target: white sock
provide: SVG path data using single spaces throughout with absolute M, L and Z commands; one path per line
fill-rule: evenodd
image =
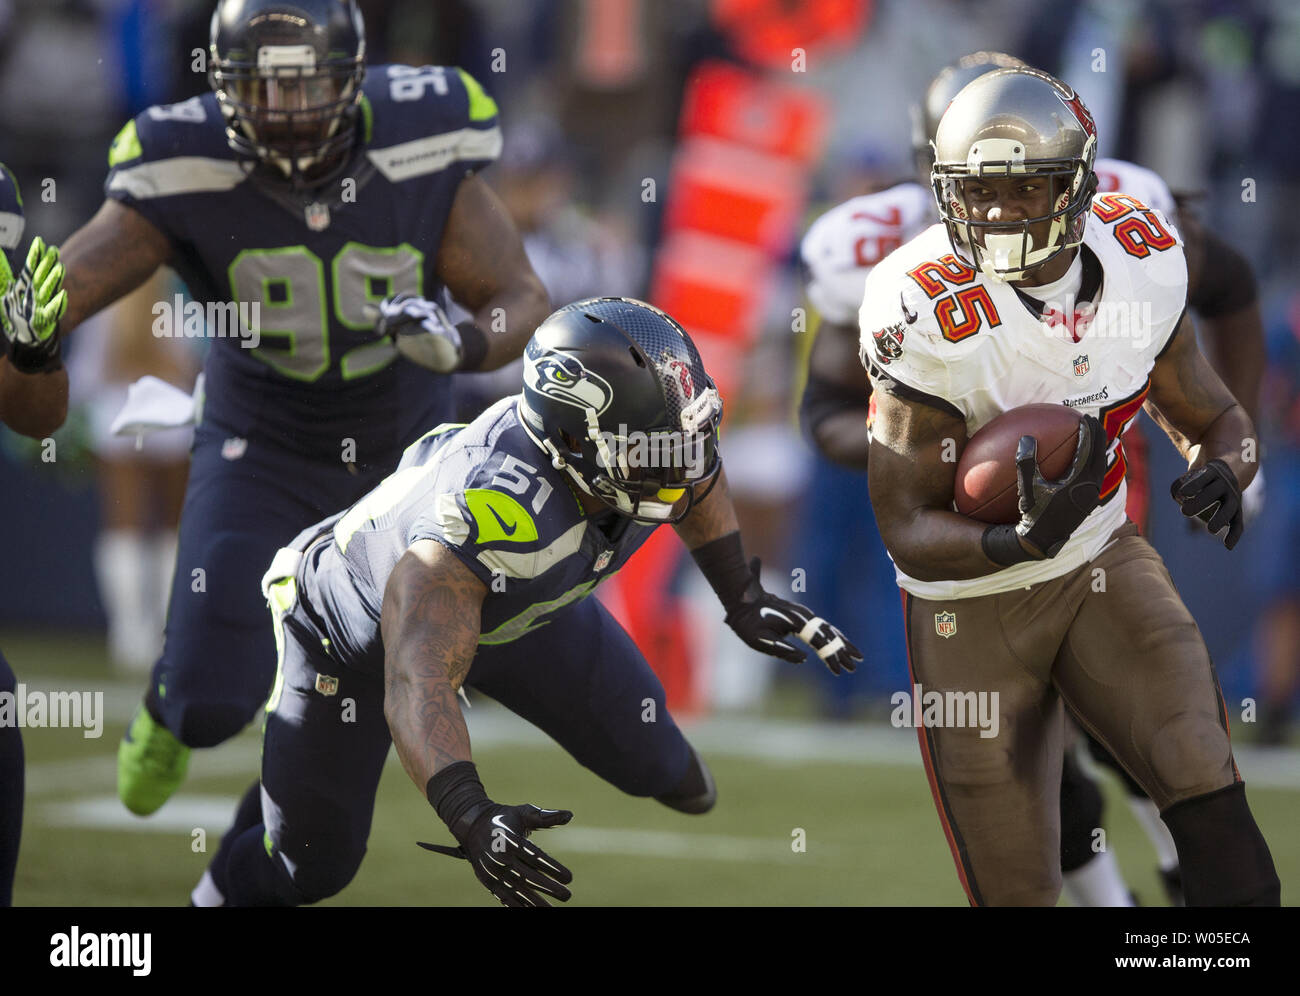
M 1121 875 L 1118 864 L 1112 852 L 1102 850 L 1084 865 L 1063 876 L 1064 891 L 1071 904 L 1077 907 L 1129 907 L 1134 905 L 1128 889 Z
M 215 885 L 209 871 L 205 870 L 202 877 L 191 894 L 191 900 L 195 907 L 220 907 L 225 905 L 224 897 Z
M 156 614 L 151 608 L 153 585 L 152 550 L 144 535 L 134 530 L 117 529 L 102 531 L 96 540 L 94 561 L 99 590 L 108 620 L 108 641 L 111 659 L 116 666 L 129 671 L 146 670 L 152 666 L 161 648 L 161 631 L 157 625 Z
M 1161 870 L 1167 871 L 1178 866 L 1179 860 L 1175 843 L 1154 802 L 1149 799 L 1129 796 L 1129 802 L 1131 810 L 1151 841 L 1157 853 L 1158 863 Z

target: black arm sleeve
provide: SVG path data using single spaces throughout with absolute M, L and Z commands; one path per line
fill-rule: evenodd
M 1208 319 L 1233 313 L 1251 305 L 1257 298 L 1257 286 L 1251 265 L 1239 252 L 1210 230 L 1204 229 L 1204 260 L 1196 287 L 1188 302 L 1189 306 L 1198 314 Z

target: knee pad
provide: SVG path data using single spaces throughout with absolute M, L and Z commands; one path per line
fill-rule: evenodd
M 1065 873 L 1072 872 L 1088 863 L 1095 855 L 1093 848 L 1093 832 L 1101 826 L 1104 802 L 1100 788 L 1083 770 L 1075 758 L 1072 750 L 1067 749 L 1064 754 L 1060 798 L 1060 830 L 1061 870 Z
M 692 746 L 686 773 L 677 786 L 671 792 L 654 797 L 657 801 L 680 812 L 696 815 L 705 813 L 712 809 L 716 802 L 716 788 L 711 772 Z
M 1224 788 L 1176 803 L 1160 813 L 1177 846 L 1187 906 L 1280 906 L 1280 885 L 1269 850 L 1250 812 L 1242 781 Z

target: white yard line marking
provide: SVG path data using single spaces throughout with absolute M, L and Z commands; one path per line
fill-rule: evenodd
M 919 768 L 921 764 L 915 731 L 878 724 L 835 724 L 723 716 L 682 724 L 693 745 L 706 757 L 731 757 L 781 766 L 821 763 L 855 766 L 884 765 Z M 116 776 L 116 760 L 97 753 L 84 759 L 28 764 L 28 795 L 49 795 L 114 785 Z M 552 742 L 542 731 L 477 695 L 474 708 L 465 711 L 471 739 L 476 747 L 531 747 Z M 1248 784 L 1262 788 L 1300 790 L 1300 749 L 1237 745 L 1233 752 Z M 190 780 L 247 772 L 251 778 L 258 770 L 259 736 L 253 732 L 213 750 L 197 750 L 192 755 Z M 96 686 L 88 681 L 49 679 L 27 683 L 31 688 L 45 691 L 104 690 L 106 722 L 126 724 L 139 701 L 140 687 L 136 683 L 108 682 Z M 101 744 L 115 752 L 117 744 L 108 737 L 87 744 Z M 34 729 L 24 735 L 40 735 Z
M 604 827 L 568 827 L 533 838 L 558 853 L 571 852 L 677 859 L 773 863 L 814 862 L 841 857 L 842 847 L 810 841 L 806 852 L 793 853 L 789 839 L 779 836 L 768 838 L 701 833 L 687 833 Z M 70 802 L 46 803 L 40 807 L 37 819 L 41 826 L 85 828 L 133 833 L 188 833 L 199 827 L 210 833 L 224 833 L 238 801 L 233 797 L 179 795 L 156 814 L 147 818 L 136 817 L 125 810 L 115 795 L 98 795 Z
M 181 795 L 172 799 L 154 815 L 144 818 L 133 815 L 125 809 L 116 795 L 98 795 L 70 802 L 44 804 L 39 811 L 39 824 L 49 827 L 71 827 L 139 833 L 188 833 L 199 827 L 213 834 L 221 834 L 230 824 L 238 801 L 235 797 L 191 796 Z

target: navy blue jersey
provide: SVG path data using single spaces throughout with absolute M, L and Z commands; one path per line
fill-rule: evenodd
M 13 175 L 4 165 L 0 163 L 0 248 L 5 254 L 13 274 L 16 276 L 25 261 L 19 251 L 24 229 L 24 217 L 21 198 L 17 183 Z
M 438 426 L 409 447 L 395 472 L 350 509 L 304 532 L 294 545 L 309 552 L 299 570 L 304 599 L 344 661 L 356 667 L 382 669 L 380 622 L 383 593 L 393 567 L 413 542 L 430 538 L 443 544 L 489 587 L 482 606 L 480 645 L 506 644 L 547 623 L 549 615 L 587 596 L 601 580 L 616 572 L 655 529 L 615 515 L 585 516 L 564 472 L 556 470 L 521 426 L 514 396 L 496 403 L 468 425 Z
M 461 179 L 498 157 L 501 141 L 494 103 L 468 74 L 451 67 L 369 66 L 363 90 L 357 147 L 341 175 L 309 196 L 293 196 L 286 184 L 265 180 L 266 165 L 251 172 L 229 149 L 215 95 L 208 93 L 174 105 L 151 107 L 125 126 L 110 150 L 106 195 L 139 211 L 172 241 L 174 265 L 199 303 L 257 305 L 260 342 L 254 349 L 232 321 L 214 341 L 207 360 L 205 414 L 246 438 L 264 439 L 324 458 L 339 460 L 341 440 L 353 439 L 360 463 L 385 456 L 424 427 L 450 417 L 450 380 L 399 359 L 394 346 L 376 341 L 366 306 L 402 290 L 432 298 L 442 292 L 435 270 L 444 228 Z

